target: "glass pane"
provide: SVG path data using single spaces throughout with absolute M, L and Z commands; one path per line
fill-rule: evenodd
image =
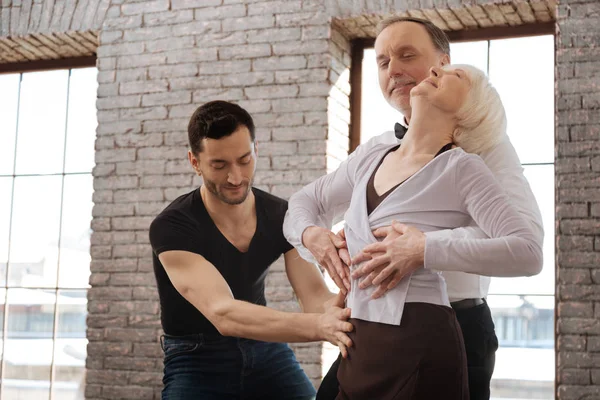
M 44 176 L 42 177 L 16 177 L 15 181 L 11 235 L 8 286 L 51 287 L 56 287 L 58 258 L 58 246 L 62 176 Z
M 365 49 L 362 64 L 361 91 L 361 143 L 364 143 L 373 137 L 387 131 L 393 131 L 395 123 L 403 120 L 402 114 L 390 106 L 383 96 L 379 86 L 377 65 L 376 61 L 375 50 L 371 49 Z
M 542 165 L 540 166 L 524 166 L 525 171 L 525 175 L 531 187 L 540 209 L 544 228 L 544 237 L 543 250 L 544 266 L 541 273 L 533 277 L 513 278 L 492 278 L 490 288 L 490 294 L 554 294 L 555 290 L 555 231 L 554 218 L 555 214 L 554 209 L 554 165 Z
M 4 75 L 0 74 L 0 167 L 0 175 L 8 175 L 13 174 L 15 146 L 16 131 L 17 127 L 18 103 L 18 97 L 20 74 L 8 74 Z
M 38 399 L 49 398 L 49 392 L 53 342 L 52 338 L 55 302 L 56 298 L 54 291 L 48 290 L 19 289 L 8 289 L 8 308 L 7 312 L 8 328 L 6 339 L 4 363 L 3 396 L 9 399 Z
M 91 172 L 94 165 L 94 143 L 96 135 L 97 119 L 96 115 L 97 81 L 97 68 L 72 69 L 71 72 L 69 90 L 66 153 L 65 160 L 65 172 Z
M 491 80 L 501 95 L 508 119 L 508 133 L 522 162 L 527 163 L 553 162 L 554 158 L 554 37 L 550 35 L 525 38 L 498 40 L 491 41 L 490 48 L 490 69 L 489 73 Z
M 488 71 L 488 41 L 478 41 L 476 42 L 471 42 L 451 43 L 450 46 L 451 62 L 454 64 L 469 64 L 474 66 L 487 73 Z
M 4 338 L 4 319 L 5 311 L 6 293 L 6 289 L 2 288 L 0 288 L 0 324 L 2 324 L 0 330 L 0 338 Z M 1 358 L 2 348 L 2 344 L 0 342 L 0 360 Z
M 554 345 L 554 296 L 489 296 L 488 300 L 492 313 L 499 342 L 499 348 L 496 354 L 496 362 L 491 386 L 493 399 L 554 399 L 555 360 Z
M 4 177 L 0 179 L 0 256 L 0 286 L 6 286 L 6 271 L 8 260 L 9 239 L 12 191 L 12 184 L 13 178 Z
M 16 174 L 34 174 L 62 172 L 64 147 L 67 98 L 68 70 L 50 71 L 25 73 L 22 78 L 20 99 L 16 170 Z
M 58 314 L 57 337 L 55 344 L 55 352 L 54 356 L 55 372 L 53 390 L 53 395 L 55 399 L 77 400 L 79 393 L 83 393 L 85 361 L 87 352 L 86 326 L 87 304 L 87 290 L 77 291 L 58 291 Z
M 77 175 L 65 176 L 64 181 L 63 206 L 60 249 L 59 278 L 59 287 L 70 288 L 83 288 L 88 287 L 90 271 L 90 243 L 92 207 L 93 181 L 92 175 Z

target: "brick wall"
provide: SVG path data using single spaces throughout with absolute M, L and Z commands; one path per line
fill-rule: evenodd
M 562 400 L 593 399 L 600 398 L 600 130 L 600 34 L 597 27 L 600 22 L 600 3 L 594 0 L 588 1 L 563 0 L 558 9 L 558 28 L 556 62 L 557 69 L 556 166 L 557 273 L 557 398 Z
M 31 33 L 93 32 L 98 35 L 98 122 L 96 152 L 91 289 L 89 293 L 87 399 L 158 399 L 161 386 L 161 359 L 157 297 L 146 230 L 154 215 L 175 197 L 197 185 L 187 165 L 185 127 L 190 114 L 200 104 L 216 98 L 237 101 L 255 116 L 260 151 L 256 185 L 284 197 L 336 166 L 344 157 L 348 147 L 350 36 L 371 37 L 378 18 L 395 10 L 407 15 L 438 17 L 449 29 L 505 23 L 543 21 L 554 16 L 553 0 L 524 2 L 448 0 L 370 1 L 363 2 L 304 0 L 265 1 L 207 0 L 75 0 L 71 1 L 3 0 L 0 6 L 0 56 L 5 54 L 9 36 L 31 39 Z M 600 169 L 600 124 L 598 27 L 600 6 L 595 0 L 564 0 L 559 9 L 557 51 L 557 317 L 557 390 L 559 399 L 579 399 L 600 397 L 600 256 L 600 208 L 598 176 Z M 286 310 L 298 310 L 280 260 L 267 278 L 269 305 Z M 320 375 L 320 343 L 293 346 L 307 373 L 317 385 Z M 332 16 L 342 19 L 332 25 Z

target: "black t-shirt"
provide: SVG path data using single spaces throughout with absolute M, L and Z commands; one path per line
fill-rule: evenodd
M 286 201 L 256 188 L 251 188 L 254 194 L 257 219 L 256 231 L 247 252 L 242 253 L 225 238 L 213 222 L 206 209 L 198 189 L 179 197 L 157 216 L 150 226 L 150 240 L 153 250 L 153 263 L 161 305 L 161 323 L 165 333 L 173 335 L 183 335 L 199 333 L 210 334 L 218 334 L 217 330 L 210 321 L 175 289 L 157 256 L 162 252 L 172 250 L 183 250 L 201 255 L 218 269 L 230 287 L 235 299 L 265 306 L 264 283 L 269 266 L 285 253 L 294 247 L 287 242 L 283 234 L 283 221 L 288 205 Z

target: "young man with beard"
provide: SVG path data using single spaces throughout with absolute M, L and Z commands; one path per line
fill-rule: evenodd
M 154 254 L 154 266 L 161 306 L 161 322 L 165 333 L 162 344 L 165 355 L 162 399 L 277 399 L 302 400 L 314 398 L 315 390 L 285 342 L 304 342 L 326 340 L 342 347 L 352 345 L 346 334 L 353 328 L 347 321 L 350 309 L 343 309 L 343 298 L 329 292 L 317 267 L 304 261 L 283 236 L 282 226 L 288 202 L 252 186 L 256 167 L 257 151 L 253 121 L 250 115 L 238 105 L 222 101 L 213 101 L 199 107 L 192 116 L 188 128 L 190 149 L 188 159 L 195 172 L 204 179 L 201 187 L 179 197 L 157 216 L 150 228 L 150 239 Z M 269 268 L 283 253 L 287 274 L 305 313 L 289 313 L 267 308 L 264 292 L 264 282 Z

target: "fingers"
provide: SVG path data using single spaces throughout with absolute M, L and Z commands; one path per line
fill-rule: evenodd
M 333 268 L 328 268 L 328 271 L 330 276 L 336 285 L 340 290 L 340 292 L 344 294 L 345 296 L 347 293 L 346 284 L 344 283 L 342 279 Z
M 401 279 L 401 273 L 395 272 L 384 280 L 381 283 L 373 293 L 371 296 L 372 299 L 376 299 L 381 297 L 395 286 Z M 393 281 L 397 279 L 397 282 L 392 286 Z
M 360 282 L 359 287 L 360 289 L 364 289 L 372 285 L 372 282 L 374 278 L 378 275 L 378 272 L 377 271 L 373 271 L 364 279 Z
M 405 234 L 409 228 L 410 227 L 395 220 L 392 223 L 391 227 L 397 232 L 401 234 Z
M 338 278 L 342 281 L 342 284 L 346 290 L 350 290 L 350 283 L 348 279 L 344 283 L 343 277 L 347 276 L 346 275 L 344 270 L 344 266 L 341 259 L 338 255 L 337 251 L 328 252 L 330 262 L 333 266 L 337 274 Z
M 341 343 L 346 347 L 351 347 L 352 345 L 352 340 L 344 333 L 340 332 L 336 332 L 336 335 L 335 335 L 337 339 L 336 342 Z
M 346 242 L 342 237 L 332 233 L 332 231 L 329 236 L 330 236 L 331 241 L 333 244 L 337 249 L 346 247 Z
M 346 346 L 340 342 L 337 343 L 338 347 L 342 356 L 342 358 L 347 358 L 348 356 L 348 354 Z
M 380 238 L 385 237 L 391 232 L 392 228 L 389 226 L 385 226 L 376 229 L 372 231 L 373 235 L 377 238 Z
M 356 265 L 362 263 L 362 262 L 370 260 L 372 256 L 370 254 L 366 253 L 363 251 L 362 251 L 352 259 L 351 260 L 351 265 Z
M 346 240 L 345 233 L 344 229 L 342 229 L 336 234 L 344 240 Z
M 343 262 L 346 266 L 350 266 L 351 264 L 351 260 L 348 249 L 347 248 L 343 248 L 338 250 L 338 255 Z
M 389 266 L 385 268 L 373 279 L 373 284 L 375 285 L 379 285 L 385 280 L 394 272 L 396 272 L 396 271 L 393 267 Z
M 370 273 L 379 267 L 386 267 L 389 262 L 389 256 L 385 255 L 378 256 L 374 258 L 370 261 L 353 271 L 352 276 L 353 279 L 357 279 Z

